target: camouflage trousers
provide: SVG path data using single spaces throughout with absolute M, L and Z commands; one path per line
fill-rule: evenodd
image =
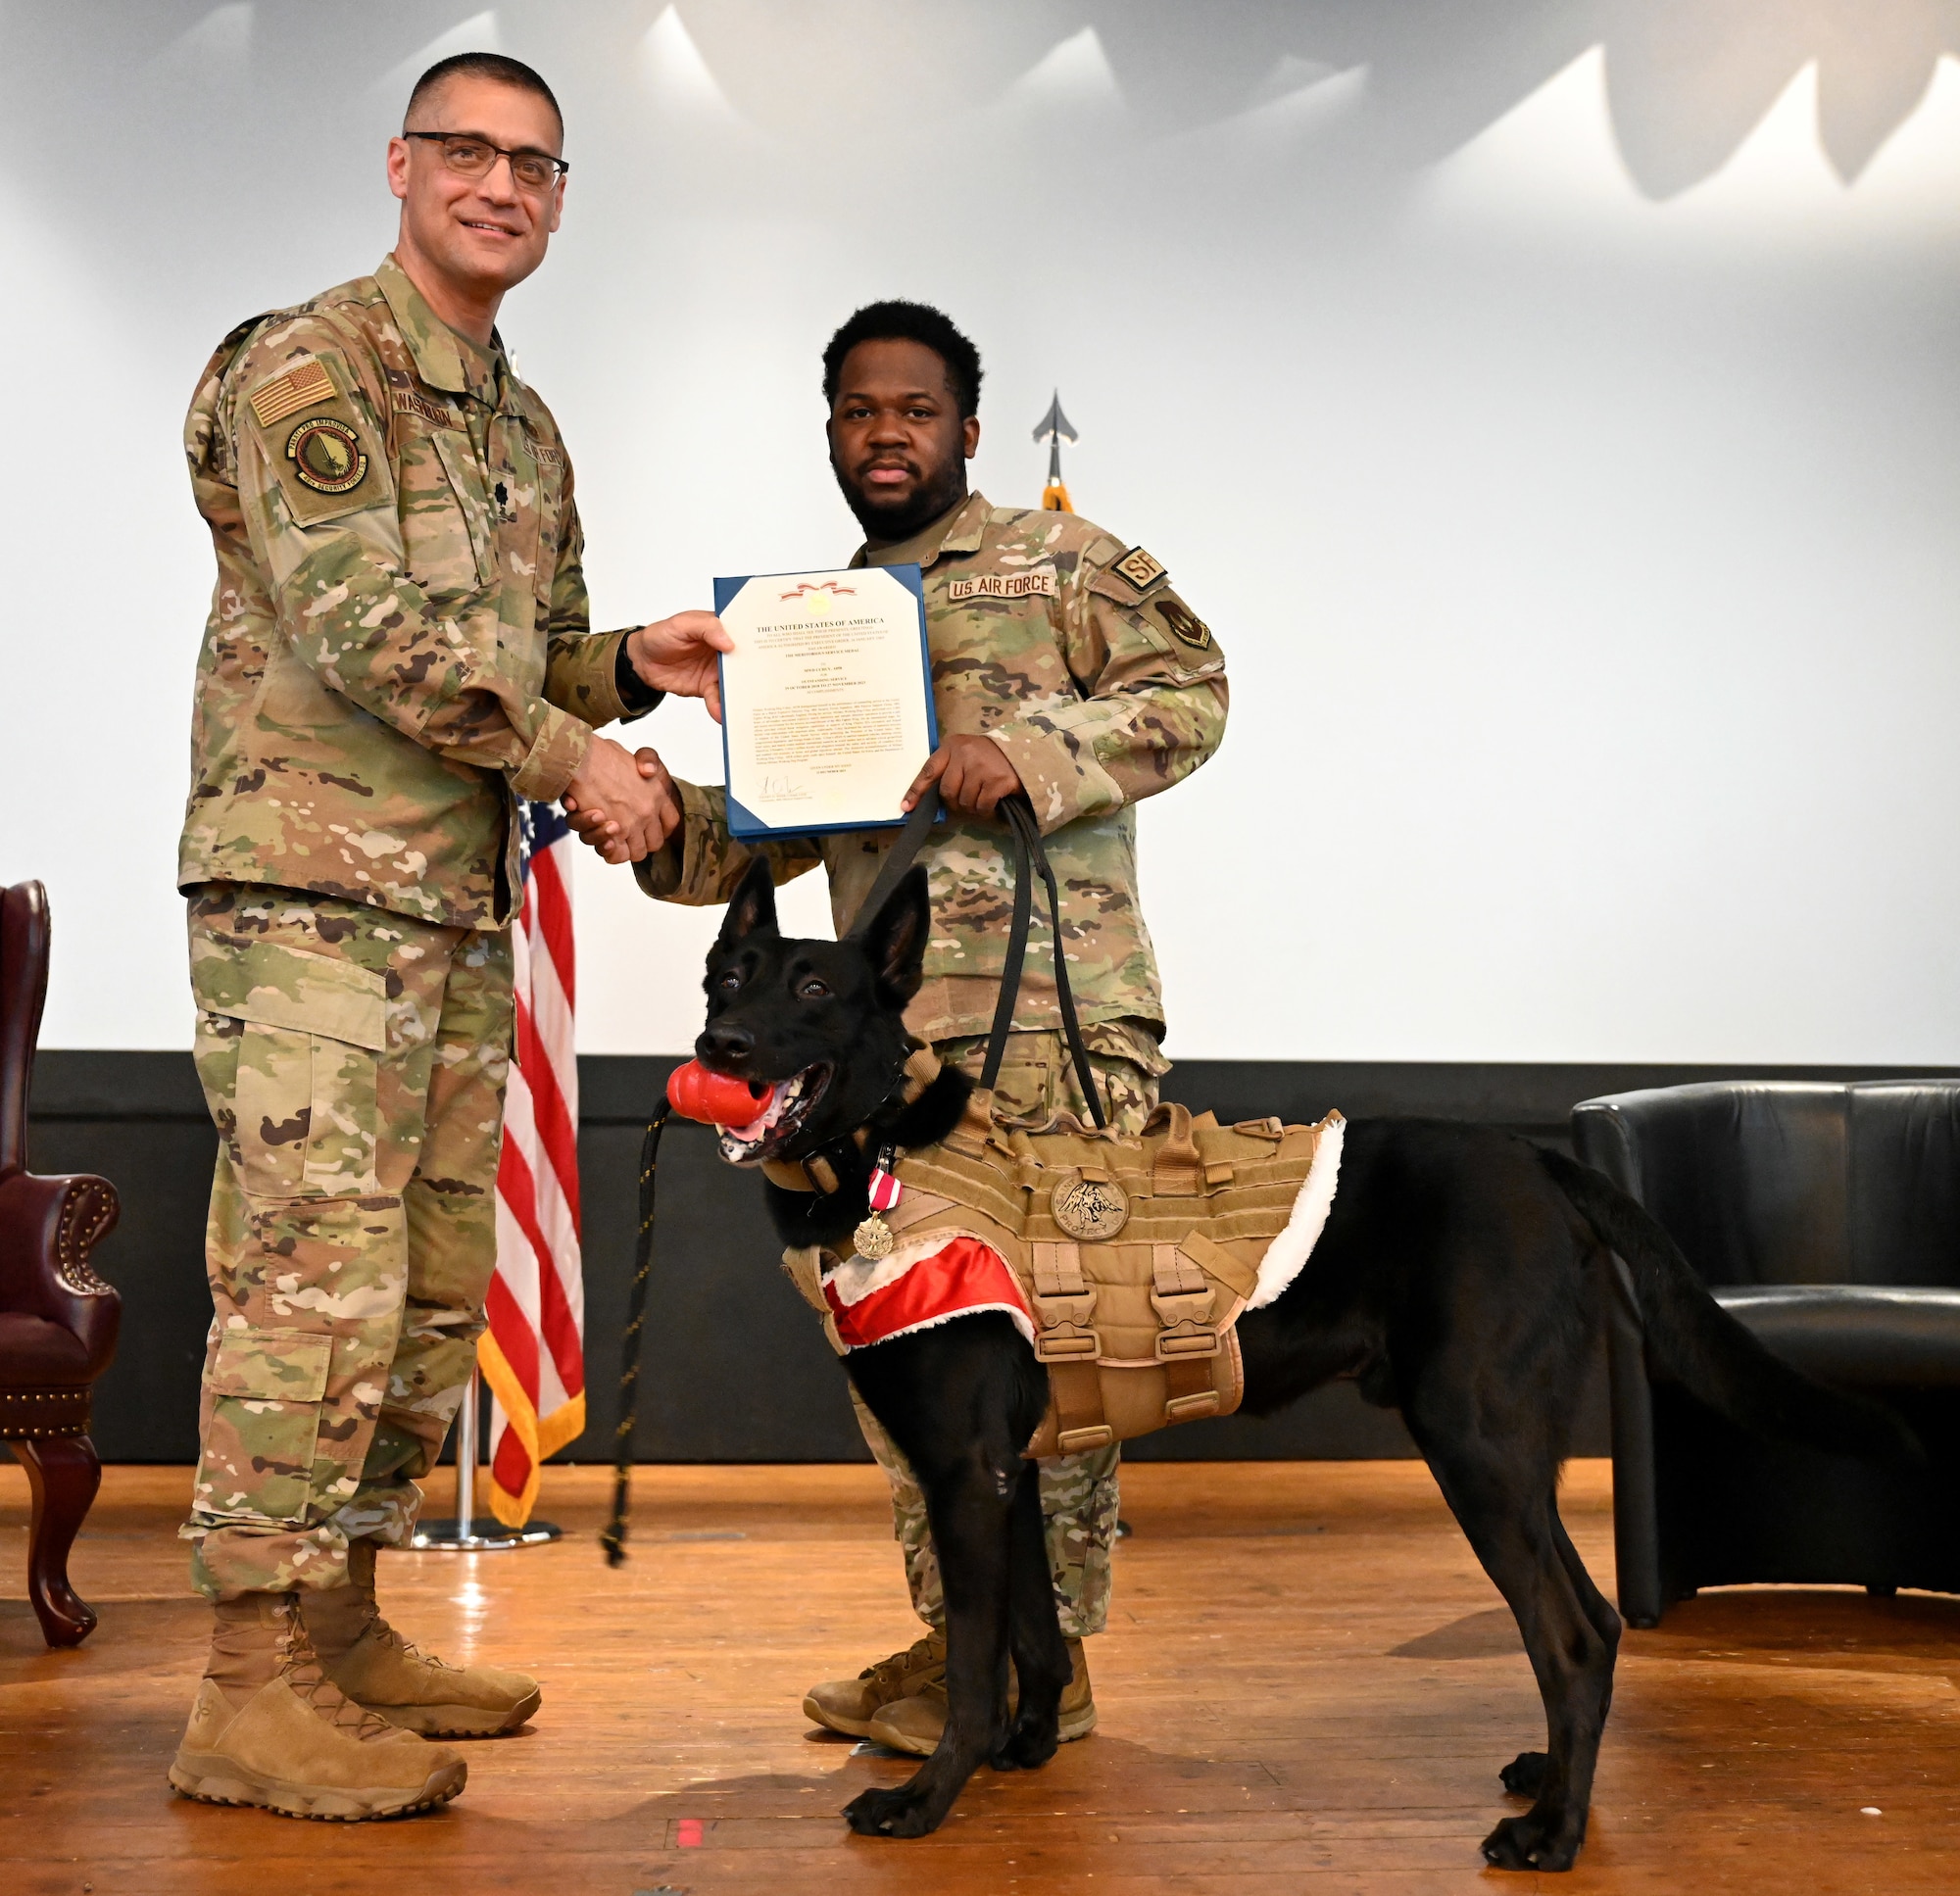
M 473 1365 L 495 1255 L 494 1189 L 514 1013 L 509 936 L 432 924 L 308 892 L 209 883 L 190 898 L 189 938 L 199 1077 L 220 1137 L 207 1230 L 207 1266 L 215 1309 L 203 1382 L 200 1459 L 185 1538 L 193 1542 L 192 1580 L 209 1598 L 343 1582 L 350 1538 L 407 1542 L 421 1496 L 415 1480 L 434 1467 Z
M 1041 1460 L 1037 1467 L 1051 1573 L 1062 1632 L 1070 1638 L 1101 1632 L 1106 1624 L 1119 1501 L 1119 1447 L 1104 1448 Z M 996 1087 L 997 1109 L 1008 1123 L 1041 1131 L 1063 1110 L 1090 1119 L 1063 1037 L 1058 1032 L 1011 1034 Z M 1157 1099 L 1159 1078 L 1168 1068 L 1150 1030 L 1140 1021 L 1085 1026 L 1084 1039 L 1109 1125 L 1127 1133 L 1140 1133 Z M 921 1491 L 906 1459 L 853 1390 L 853 1400 L 865 1439 L 892 1487 L 895 1523 L 914 1610 L 929 1627 L 943 1629 L 945 1612 L 940 1573 Z M 980 1036 L 938 1043 L 941 1059 L 978 1077 L 984 1063 L 988 1038 Z

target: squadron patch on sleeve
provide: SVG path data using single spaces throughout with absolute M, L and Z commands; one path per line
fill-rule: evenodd
M 310 359 L 262 385 L 250 396 L 250 406 L 260 426 L 269 427 L 304 407 L 332 401 L 336 393 L 330 374 L 319 361 Z
M 369 461 L 353 426 L 333 416 L 314 416 L 299 424 L 289 436 L 285 449 L 286 458 L 292 462 L 298 480 L 321 495 L 342 495 L 357 487 L 368 473 Z
M 1173 594 L 1167 591 L 1150 604 L 1148 609 L 1153 612 L 1176 639 L 1196 651 L 1206 652 L 1212 649 L 1213 642 L 1208 626 L 1192 613 L 1187 606 Z
M 1141 592 L 1164 576 L 1167 569 L 1141 546 L 1134 546 L 1111 564 L 1110 569 L 1121 576 Z

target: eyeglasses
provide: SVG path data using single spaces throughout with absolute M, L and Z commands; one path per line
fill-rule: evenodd
M 447 170 L 470 180 L 487 176 L 499 157 L 508 158 L 514 182 L 521 191 L 544 194 L 570 170 L 566 161 L 532 149 L 508 150 L 476 136 L 425 131 L 406 131 L 403 137 L 439 144 Z

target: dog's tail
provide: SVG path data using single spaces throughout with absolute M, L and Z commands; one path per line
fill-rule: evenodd
M 1925 1463 L 1925 1450 L 1906 1421 L 1882 1402 L 1821 1383 L 1773 1353 L 1711 1296 L 1669 1234 L 1644 1208 L 1596 1171 L 1541 1146 L 1540 1160 L 1568 1200 L 1629 1267 L 1638 1295 L 1649 1353 L 1659 1367 L 1715 1411 L 1756 1434 L 1836 1453 L 1852 1454 L 1883 1462 Z

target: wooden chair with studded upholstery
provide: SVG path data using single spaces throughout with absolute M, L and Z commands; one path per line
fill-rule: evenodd
M 121 1299 L 90 1268 L 89 1253 L 119 1217 L 119 1198 L 109 1182 L 94 1176 L 40 1177 L 25 1170 L 29 1089 L 49 966 L 49 915 L 45 889 L 36 881 L 8 887 L 0 898 L 0 1436 L 26 1470 L 32 1496 L 29 1595 L 49 1645 L 74 1646 L 96 1627 L 96 1615 L 68 1583 L 69 1551 L 100 1485 L 100 1464 L 88 1432 L 92 1386 L 112 1360 L 120 1325 Z

